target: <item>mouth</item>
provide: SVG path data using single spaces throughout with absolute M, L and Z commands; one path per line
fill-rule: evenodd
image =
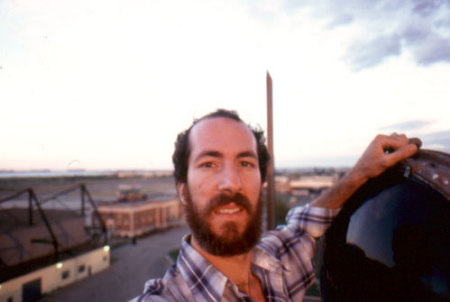
M 239 208 L 225 208 L 223 209 L 219 209 L 215 211 L 216 213 L 221 214 L 233 214 L 238 212 L 241 211 Z
M 245 212 L 245 210 L 244 208 L 233 203 L 217 207 L 214 211 L 215 214 L 222 215 L 229 215 L 227 216 L 237 215 L 241 213 Z

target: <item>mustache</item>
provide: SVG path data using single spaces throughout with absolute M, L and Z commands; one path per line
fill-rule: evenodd
M 217 195 L 212 198 L 211 199 L 206 210 L 206 213 L 211 213 L 216 207 L 224 205 L 231 203 L 235 203 L 237 205 L 243 207 L 250 215 L 252 211 L 252 209 L 251 204 L 248 198 L 242 194 L 240 193 L 235 193 L 234 195 L 230 195 L 220 194 Z

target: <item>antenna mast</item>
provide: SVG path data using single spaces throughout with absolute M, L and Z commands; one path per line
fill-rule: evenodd
M 274 160 L 275 162 L 273 147 L 273 129 L 272 106 L 272 79 L 268 71 L 267 74 L 266 80 L 267 94 L 267 129 L 268 149 L 271 159 L 268 164 L 267 171 L 267 229 L 270 230 L 274 229 L 275 225 L 275 212 L 274 201 L 275 197 L 274 182 Z

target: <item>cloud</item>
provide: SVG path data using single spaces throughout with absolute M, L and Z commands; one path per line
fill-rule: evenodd
M 434 123 L 433 121 L 425 120 L 413 120 L 390 125 L 380 128 L 381 131 L 388 131 L 409 132 L 409 137 L 416 137 L 420 138 L 423 144 L 422 148 L 436 150 L 444 152 L 450 153 L 450 130 L 446 130 L 431 132 L 425 132 L 423 131 L 425 127 Z
M 414 45 L 412 50 L 415 56 L 418 63 L 424 65 L 429 65 L 438 62 L 443 61 L 450 62 L 450 40 L 434 35 L 429 35 L 424 41 L 421 45 Z
M 376 66 L 387 58 L 404 54 L 410 55 L 417 64 L 425 66 L 440 62 L 450 62 L 450 0 L 406 0 L 400 1 L 380 0 L 376 1 L 362 0 L 347 1 L 343 0 L 313 1 L 294 1 L 286 0 L 286 9 L 311 7 L 316 17 L 329 20 L 327 27 L 331 30 L 343 26 L 354 26 L 360 29 L 362 33 L 349 46 L 344 58 L 356 71 Z
M 423 148 L 438 150 L 444 152 L 450 153 L 450 130 L 444 130 L 446 131 L 442 131 L 425 134 L 420 135 L 420 139 L 422 140 L 423 144 Z
M 352 23 L 354 19 L 352 15 L 348 14 L 342 14 L 337 16 L 329 23 L 328 27 L 331 29 L 338 26 L 345 25 Z
M 385 36 L 378 36 L 368 41 L 358 41 L 349 47 L 346 57 L 346 61 L 347 61 L 353 66 L 355 70 L 359 70 L 377 65 L 385 59 L 390 56 L 395 56 L 400 54 L 401 50 L 401 43 L 396 35 L 387 35 Z
M 434 13 L 439 9 L 440 5 L 444 3 L 445 5 L 445 1 L 439 1 L 433 0 L 435 1 L 425 0 L 415 0 L 417 1 L 413 1 L 413 6 L 412 11 L 417 14 L 425 17 L 430 15 Z
M 404 131 L 417 130 L 433 123 L 432 121 L 424 120 L 410 120 L 412 121 L 408 121 L 394 124 L 390 125 L 380 128 L 380 130 L 384 131 L 389 130 L 400 131 Z

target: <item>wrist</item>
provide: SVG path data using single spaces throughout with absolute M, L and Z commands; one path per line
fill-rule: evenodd
M 361 187 L 364 184 L 368 181 L 369 177 L 363 173 L 359 172 L 358 171 L 357 169 L 353 168 L 340 180 L 350 187 L 357 188 Z
M 358 169 L 352 169 L 343 177 L 332 187 L 328 190 L 322 193 L 316 200 L 311 203 L 311 206 L 324 207 L 331 209 L 336 209 L 342 207 L 345 202 L 350 198 L 352 194 L 358 190 L 369 178 L 365 174 L 358 172 Z

